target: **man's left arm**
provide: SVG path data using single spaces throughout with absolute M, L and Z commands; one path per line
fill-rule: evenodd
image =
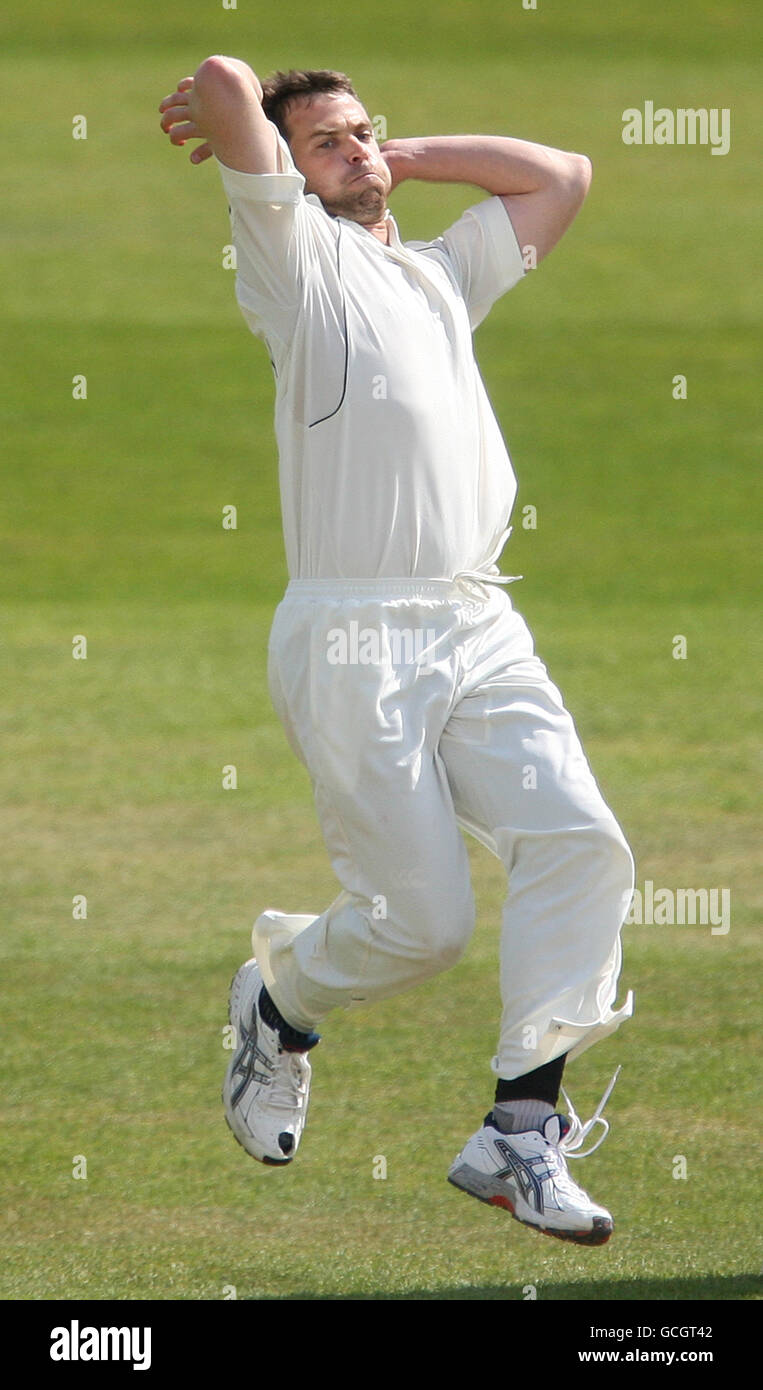
M 588 157 L 509 137 L 456 135 L 389 140 L 380 147 L 390 169 L 394 187 L 406 179 L 472 184 L 501 199 L 509 215 L 520 247 L 535 246 L 537 263 L 550 252 L 570 225 L 585 199 L 592 178 L 592 168 Z

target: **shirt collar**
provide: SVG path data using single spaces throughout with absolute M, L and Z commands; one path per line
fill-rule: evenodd
M 393 215 L 388 208 L 386 214 L 386 219 L 389 230 L 389 245 L 398 249 L 402 248 L 402 242 L 399 234 L 399 230 L 397 224 Z

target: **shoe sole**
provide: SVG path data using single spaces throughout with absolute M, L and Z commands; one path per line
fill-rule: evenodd
M 456 1176 L 448 1175 L 448 1182 L 458 1190 L 484 1203 L 507 1211 L 518 1223 L 542 1234 L 577 1244 L 595 1247 L 603 1245 L 609 1240 L 614 1230 L 614 1222 L 603 1217 L 594 1217 L 592 1229 L 580 1231 L 555 1229 L 523 1218 L 516 1213 L 514 1205 L 505 1194 L 481 1195 L 457 1180 Z
M 267 1166 L 281 1167 L 293 1162 L 293 1156 L 281 1159 L 253 1154 L 236 1130 L 229 1113 L 233 1109 L 230 1098 L 234 1070 L 238 1048 L 227 1069 L 221 1093 L 226 1123 L 235 1140 L 249 1157 Z M 238 1008 L 238 994 L 243 984 L 243 979 L 251 962 L 247 962 L 237 970 L 232 980 L 229 991 L 228 1012 L 229 1021 L 236 1033 L 237 1043 L 239 1029 L 233 1018 L 234 1006 L 239 1019 L 242 1011 Z

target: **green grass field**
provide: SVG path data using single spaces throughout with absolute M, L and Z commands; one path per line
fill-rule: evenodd
M 2 1298 L 11 1299 L 241 1299 L 498 1299 L 611 1300 L 756 1299 L 761 1256 L 753 1224 L 760 1047 L 756 775 L 758 530 L 754 502 L 754 229 L 760 213 L 752 56 L 760 11 L 748 3 L 553 2 L 426 3 L 331 11 L 297 0 L 288 8 L 162 5 L 43 0 L 2 20 L 0 69 L 6 98 L 2 391 L 5 517 L 0 561 L 6 680 L 3 798 Z M 627 926 L 622 984 L 637 994 L 634 1021 L 570 1066 L 566 1084 L 584 1119 L 620 1062 L 608 1142 L 573 1174 L 616 1215 L 614 1240 L 593 1252 L 546 1241 L 446 1184 L 447 1165 L 490 1105 L 497 1017 L 497 925 L 504 888 L 501 864 L 471 845 L 480 923 L 466 959 L 416 993 L 327 1021 L 317 1054 L 310 1125 L 297 1163 L 281 1172 L 254 1165 L 230 1138 L 219 1103 L 228 981 L 248 951 L 252 919 L 265 907 L 319 912 L 337 892 L 314 817 L 307 776 L 291 755 L 264 686 L 267 628 L 286 581 L 279 519 L 270 366 L 240 317 L 222 257 L 230 226 L 216 168 L 195 168 L 158 130 L 158 101 L 210 51 L 244 56 L 260 72 L 299 64 L 348 70 L 371 114 L 385 114 L 389 136 L 469 131 L 512 134 L 586 152 L 595 164 L 592 196 L 560 249 L 496 307 L 475 338 L 480 365 L 521 482 L 506 570 L 527 576 L 511 592 L 575 718 L 594 769 L 635 850 L 638 884 L 731 889 L 731 931 L 722 936 L 703 926 Z M 649 99 L 664 105 L 731 109 L 731 152 L 718 158 L 706 147 L 625 147 L 620 113 Z M 463 187 L 405 184 L 391 202 L 405 238 L 435 236 L 480 194 Z M 238 790 L 222 790 L 222 767 L 237 765 Z M 224 505 L 237 505 L 238 530 L 221 528 Z M 522 506 L 537 507 L 537 530 L 522 529 Z M 87 140 L 72 139 L 74 116 L 87 116 Z M 687 376 L 687 400 L 672 399 L 675 375 Z M 72 659 L 74 636 L 87 637 L 87 660 Z M 72 398 L 76 375 L 87 377 L 87 399 Z M 86 920 L 71 915 L 78 894 L 87 896 Z M 686 660 L 673 659 L 675 636 L 686 637 Z M 373 1178 L 376 1156 L 387 1158 L 387 1179 Z

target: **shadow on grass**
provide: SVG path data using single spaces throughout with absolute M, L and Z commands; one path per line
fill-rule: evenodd
M 725 1277 L 708 1275 L 693 1278 L 600 1280 L 565 1282 L 539 1282 L 536 1286 L 538 1299 L 546 1301 L 619 1302 L 679 1302 L 744 1300 L 760 1297 L 763 1286 L 762 1280 L 752 1274 Z M 435 1289 L 417 1289 L 401 1293 L 382 1291 L 371 1293 L 320 1294 L 302 1291 L 261 1301 L 433 1301 L 468 1300 L 491 1301 L 524 1301 L 526 1284 L 512 1284 L 505 1285 L 469 1286 Z

